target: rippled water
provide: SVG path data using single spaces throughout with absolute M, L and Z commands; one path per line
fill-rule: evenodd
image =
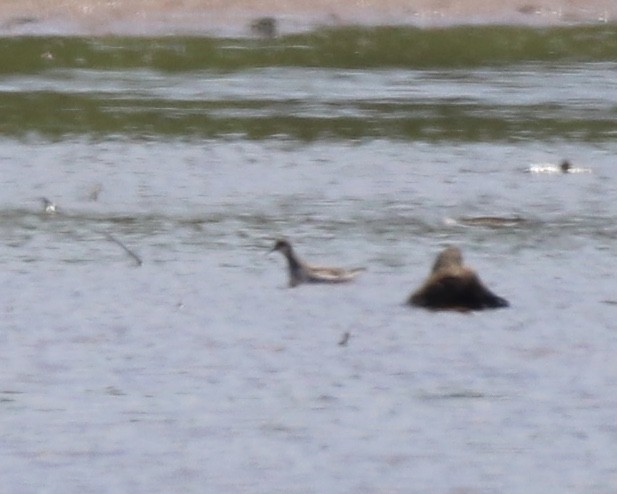
M 273 62 L 250 53 L 233 68 L 200 62 L 199 56 L 187 56 L 177 71 L 150 62 L 168 51 L 195 53 L 199 40 L 159 39 L 147 58 L 132 58 L 136 40 L 112 40 L 98 59 L 100 41 L 41 39 L 2 42 L 17 44 L 25 62 L 0 76 L 0 189 L 2 313 L 0 403 L 0 492 L 33 492 L 541 492 L 614 493 L 617 483 L 615 337 L 617 248 L 615 62 L 593 54 L 549 60 L 528 52 L 522 59 L 427 66 L 414 62 L 363 67 L 361 50 L 356 64 L 329 63 L 332 57 L 281 65 L 273 52 L 298 45 L 298 39 L 281 40 L 283 47 L 259 47 Z M 405 297 L 424 279 L 436 253 L 447 244 L 456 243 L 490 288 L 510 301 L 511 309 L 477 314 L 427 313 L 404 306 Z M 266 253 L 278 236 L 287 236 L 306 259 L 369 268 L 353 285 L 288 287 L 283 259 Z M 528 168 L 567 158 L 590 174 L 533 174 Z M 466 217 L 497 216 L 519 220 L 501 227 L 465 223 Z M 201 40 L 233 53 L 246 41 Z M 380 46 L 388 34 L 367 32 L 367 46 Z M 44 214 L 41 196 L 57 202 L 58 214 Z M 141 267 L 111 238 L 110 234 L 143 260 Z M 338 344 L 345 332 L 351 335 L 345 347 Z M 544 44 L 555 47 L 561 31 Z

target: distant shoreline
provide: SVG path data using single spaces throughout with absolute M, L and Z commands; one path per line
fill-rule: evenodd
M 306 0 L 184 0 L 181 5 L 165 0 L 119 0 L 112 2 L 101 2 L 97 0 L 32 0 L 26 3 L 21 0 L 5 0 L 0 5 L 0 36 L 43 35 L 132 35 L 136 36 L 169 35 L 248 36 L 259 34 L 270 35 L 309 31 L 321 27 L 333 27 L 347 25 L 408 25 L 420 27 L 434 27 L 464 24 L 515 24 L 537 26 L 549 26 L 588 23 L 617 23 L 617 2 L 613 0 L 459 0 L 365 0 L 360 7 L 355 0 L 314 0 L 308 8 Z M 260 30 L 259 19 L 266 19 L 265 30 Z

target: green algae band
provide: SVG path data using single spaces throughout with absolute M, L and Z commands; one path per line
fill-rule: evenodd
M 238 135 L 251 139 L 286 138 L 308 141 L 323 139 L 389 139 L 470 142 L 566 139 L 586 142 L 613 141 L 617 135 L 617 106 L 614 101 L 614 77 L 617 60 L 617 27 L 612 25 L 547 28 L 480 26 L 437 29 L 397 28 L 343 28 L 277 38 L 270 40 L 182 37 L 136 38 L 0 37 L 0 136 L 25 136 L 34 134 L 56 139 L 66 135 L 101 137 L 106 135 L 143 138 L 215 138 Z
M 617 26 L 610 25 L 541 28 L 506 26 L 469 26 L 437 29 L 422 29 L 407 27 L 350 28 L 326 29 L 306 34 L 292 35 L 269 40 L 186 37 L 133 38 L 25 37 L 0 39 L 0 72 L 12 73 L 56 67 L 123 69 L 139 67 L 170 71 L 189 71 L 205 69 L 236 70 L 267 66 L 366 68 L 393 67 L 407 68 L 462 67 L 530 62 L 613 61 L 617 60 Z

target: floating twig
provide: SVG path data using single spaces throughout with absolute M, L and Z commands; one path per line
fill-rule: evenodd
M 101 234 L 107 238 L 107 239 L 120 247 L 134 260 L 137 266 L 141 266 L 143 262 L 141 258 L 137 254 L 109 232 L 103 232 L 92 229 L 90 230 Z M 65 217 L 67 217 L 60 208 L 60 211 L 55 203 L 46 197 L 40 197 L 43 207 L 43 214 L 48 215 L 54 215 L 59 214 Z M 98 187 L 97 194 L 100 189 Z
M 134 252 L 130 249 L 123 243 L 108 232 L 103 232 L 104 236 L 109 240 L 119 246 L 136 262 L 137 266 L 141 266 L 143 263 L 142 259 Z

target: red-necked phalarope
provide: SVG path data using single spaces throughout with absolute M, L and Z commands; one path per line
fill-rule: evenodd
M 289 241 L 281 239 L 276 241 L 270 252 L 279 251 L 287 258 L 289 273 L 289 286 L 294 287 L 302 283 L 342 283 L 351 281 L 361 272 L 366 268 L 359 268 L 347 269 L 335 267 L 315 266 L 304 262 L 297 257 Z

